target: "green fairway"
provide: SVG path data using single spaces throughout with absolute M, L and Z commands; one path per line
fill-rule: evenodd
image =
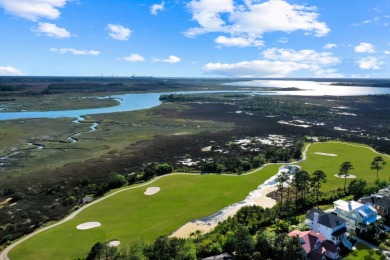
M 280 165 L 273 165 L 249 175 L 243 176 L 205 175 L 174 175 L 163 177 L 149 186 L 159 186 L 162 191 L 152 196 L 147 196 L 143 194 L 148 186 L 127 190 L 109 198 L 87 209 L 66 223 L 37 235 L 16 247 L 10 254 L 11 259 L 24 259 L 28 255 L 30 259 L 74 259 L 78 257 L 84 257 L 96 241 L 121 240 L 121 247 L 140 239 L 151 240 L 161 235 L 167 235 L 188 221 L 213 214 L 222 208 L 245 198 L 251 190 L 256 189 L 258 185 L 262 183 L 277 172 Z M 77 230 L 76 225 L 91 221 L 98 221 L 103 225 L 98 228 L 87 230 Z
M 350 171 L 350 175 L 354 175 L 358 178 L 366 180 L 369 184 L 374 182 L 376 179 L 376 171 L 370 169 L 370 164 L 375 156 L 382 156 L 384 160 L 390 163 L 390 155 L 379 154 L 371 150 L 371 147 L 359 144 L 336 142 L 328 142 L 324 143 L 312 143 L 307 153 L 308 160 L 299 163 L 302 167 L 302 169 L 312 174 L 316 170 L 323 170 L 327 175 L 327 182 L 322 185 L 322 191 L 336 190 L 339 187 L 343 188 L 344 184 L 344 178 L 335 177 L 339 172 L 339 168 L 342 163 L 349 160 L 355 168 Z M 390 166 L 386 165 L 379 173 L 379 179 L 389 180 L 390 175 Z M 315 153 L 321 153 L 337 155 L 338 156 L 328 156 L 317 154 Z M 347 186 L 349 182 L 353 179 L 347 179 Z
M 148 185 L 140 187 L 133 187 L 108 198 L 88 208 L 79 214 L 73 219 L 63 224 L 41 233 L 20 244 L 10 252 L 11 259 L 38 259 L 74 259 L 78 257 L 85 257 L 90 248 L 98 241 L 121 240 L 121 246 L 125 246 L 139 239 L 151 240 L 161 235 L 166 235 L 172 232 L 188 221 L 213 214 L 224 207 L 239 201 L 243 199 L 260 184 L 277 172 L 280 165 L 270 165 L 254 173 L 241 176 L 213 175 L 195 175 L 174 174 L 166 176 Z M 338 173 L 339 165 L 345 161 L 351 161 L 355 168 L 351 173 L 370 182 L 374 181 L 376 177 L 375 171 L 370 171 L 370 164 L 376 153 L 370 150 L 365 146 L 335 142 L 315 143 L 310 146 L 307 153 L 307 160 L 299 164 L 310 173 L 318 169 L 326 171 L 328 182 L 322 186 L 327 190 L 332 190 L 343 186 L 344 180 L 332 176 Z M 76 225 L 91 221 L 97 221 L 101 223 L 100 227 L 88 230 L 77 230 Z M 161 192 L 148 197 L 143 194 L 147 187 L 160 186 Z M 388 179 L 390 175 L 387 167 L 379 173 L 380 178 Z M 334 157 L 315 154 L 317 152 L 338 154 Z M 390 161 L 390 156 L 382 155 L 386 161 Z

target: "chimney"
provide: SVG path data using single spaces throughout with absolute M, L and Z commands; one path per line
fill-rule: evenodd
M 352 209 L 352 201 L 348 201 L 348 210 L 351 211 Z
M 318 225 L 319 215 L 316 211 L 314 214 L 313 221 L 313 230 L 316 232 L 318 232 Z

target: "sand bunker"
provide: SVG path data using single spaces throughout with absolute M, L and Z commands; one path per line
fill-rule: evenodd
M 148 187 L 144 193 L 146 195 L 153 195 L 159 192 L 160 190 L 160 188 L 158 187 L 149 187 L 149 189 Z
M 85 222 L 87 223 L 79 224 L 76 228 L 80 230 L 85 230 L 95 228 L 101 226 L 101 223 L 99 222 Z
M 324 153 L 320 152 L 315 152 L 314 154 L 326 156 L 332 156 L 333 157 L 338 155 L 336 154 Z
M 261 206 L 265 208 L 269 207 L 269 208 L 273 207 L 276 203 L 276 201 L 266 196 L 269 193 L 277 189 L 277 183 L 276 179 L 278 174 L 276 174 L 262 184 L 255 190 L 250 192 L 248 196 L 244 200 L 237 203 L 231 205 L 225 208 L 210 216 L 200 219 L 189 222 L 184 225 L 172 233 L 170 236 L 182 238 L 187 238 L 198 230 L 202 233 L 206 233 L 209 232 L 215 228 L 219 222 L 226 220 L 230 215 L 230 217 L 234 216 L 241 207 L 246 206 L 253 205 L 257 205 Z M 300 169 L 296 166 L 289 165 L 291 166 L 281 166 L 278 173 L 288 170 L 291 175 L 294 170 Z
M 343 178 L 352 179 L 357 177 L 354 175 L 348 175 L 346 178 L 345 175 L 341 175 L 335 174 L 337 175 L 333 175 L 338 178 L 342 178 L 345 179 Z
M 120 242 L 121 241 L 115 240 L 111 241 L 108 243 L 108 246 L 112 247 L 116 247 L 119 246 Z

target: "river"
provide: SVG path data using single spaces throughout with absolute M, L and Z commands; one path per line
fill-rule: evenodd
M 244 93 L 262 95 L 292 95 L 315 96 L 354 96 L 371 95 L 390 94 L 390 88 L 380 88 L 360 86 L 347 86 L 331 85 L 333 82 L 297 81 L 299 80 L 254 80 L 252 81 L 244 81 L 224 84 L 227 90 L 215 91 L 201 91 L 175 92 L 182 94 L 196 94 L 219 93 L 223 92 L 230 93 Z M 36 111 L 8 112 L 0 112 L 0 120 L 6 120 L 32 118 L 58 118 L 62 117 L 77 118 L 81 118 L 85 115 L 99 114 L 119 112 L 139 110 L 158 106 L 162 102 L 158 99 L 162 93 L 145 93 L 143 94 L 129 94 L 108 96 L 105 98 L 113 98 L 119 100 L 119 105 L 111 107 L 75 110 L 47 111 L 40 112 Z M 240 90 L 228 90 L 229 86 L 236 86 L 243 88 Z M 299 88 L 299 90 L 286 90 L 286 88 Z M 284 90 L 278 91 L 274 88 L 284 88 Z M 265 92 L 263 88 L 270 88 L 270 90 Z M 259 91 L 252 90 L 258 86 Z

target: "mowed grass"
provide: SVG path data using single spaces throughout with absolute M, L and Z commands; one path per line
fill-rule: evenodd
M 11 259 L 25 259 L 27 255 L 29 259 L 74 259 L 80 257 L 84 257 L 96 241 L 121 240 L 121 246 L 129 245 L 134 241 L 142 239 L 148 241 L 152 240 L 161 235 L 166 235 L 172 232 L 188 221 L 210 215 L 227 206 L 243 199 L 260 184 L 277 172 L 280 165 L 269 165 L 262 169 L 252 174 L 240 176 L 212 175 L 169 175 L 143 187 L 137 187 L 124 191 L 90 207 L 66 223 L 41 233 L 19 245 L 10 252 Z M 329 142 L 327 143 L 315 143 L 310 146 L 307 153 L 308 157 L 306 161 L 300 163 L 303 169 L 312 172 L 319 169 L 327 173 L 328 182 L 322 185 L 324 191 L 336 189 L 344 186 L 344 180 L 332 176 L 338 173 L 338 168 L 343 161 L 351 161 L 355 168 L 351 173 L 370 182 L 374 181 L 376 177 L 375 171 L 370 171 L 370 164 L 374 156 L 379 155 L 370 150 L 368 146 L 337 142 Z M 98 221 L 103 225 L 97 228 L 83 231 L 75 229 L 77 225 L 88 221 Z M 142 193 L 150 186 L 157 186 L 161 188 L 160 192 L 152 196 L 146 196 Z M 386 168 L 380 172 L 380 178 L 389 179 L 389 169 Z M 330 153 L 339 155 L 334 157 L 314 154 L 315 152 Z M 386 161 L 390 162 L 389 155 L 382 155 Z
M 354 251 L 356 255 L 355 255 L 351 253 L 347 256 L 342 259 L 347 260 L 364 260 L 366 256 L 370 256 L 372 257 L 368 259 L 373 259 L 377 260 L 381 259 L 381 254 L 377 251 L 372 250 L 367 246 L 361 243 L 358 243 L 356 247 L 358 248 L 356 249 L 358 250 Z
M 92 246 L 98 241 L 120 240 L 123 247 L 141 239 L 149 241 L 163 235 L 167 235 L 175 230 L 185 223 L 194 219 L 208 216 L 229 205 L 244 199 L 250 191 L 255 189 L 262 183 L 277 172 L 280 165 L 271 165 L 250 175 L 240 176 L 212 175 L 186 175 L 182 174 L 166 176 L 149 185 L 124 191 L 90 207 L 71 220 L 61 225 L 37 235 L 18 246 L 10 252 L 11 259 L 38 259 L 73 259 L 86 256 Z M 91 221 L 97 221 L 101 223 L 101 227 L 88 230 L 77 230 L 76 225 Z M 161 188 L 160 192 L 152 196 L 147 196 L 143 194 L 146 188 L 151 186 L 157 186 Z
M 383 170 L 379 171 L 379 179 L 385 180 L 389 180 L 390 174 L 390 156 L 385 154 L 380 154 L 372 151 L 370 146 L 360 144 L 337 142 L 328 142 L 324 143 L 314 143 L 310 145 L 307 153 L 308 159 L 298 164 L 307 172 L 312 173 L 317 170 L 323 170 L 327 175 L 327 182 L 321 185 L 324 192 L 344 187 L 344 178 L 335 177 L 339 172 L 339 168 L 342 163 L 346 161 L 350 161 L 354 168 L 349 173 L 356 176 L 357 179 L 364 179 L 370 184 L 376 180 L 376 171 L 370 169 L 371 162 L 375 156 L 382 156 L 387 163 Z M 338 156 L 328 156 L 316 154 L 316 152 L 331 154 L 335 154 Z M 352 179 L 347 179 L 347 188 L 349 183 Z

